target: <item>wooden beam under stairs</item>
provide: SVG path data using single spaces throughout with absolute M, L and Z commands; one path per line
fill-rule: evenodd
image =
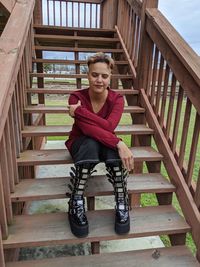
M 63 126 L 56 125 L 52 126 L 25 126 L 23 130 L 22 131 L 22 135 L 23 137 L 34 136 L 68 136 L 71 130 L 72 130 L 72 126 Z M 137 125 L 120 125 L 116 128 L 115 133 L 118 135 L 126 134 L 137 135 L 142 135 L 153 134 L 154 131 L 148 127 L 144 125 L 140 125 L 135 124 Z
M 65 198 L 70 196 L 70 191 L 67 185 L 70 183 L 70 177 L 53 177 L 51 178 L 23 179 L 17 186 L 16 184 L 15 192 L 11 194 L 11 198 L 12 202 L 33 201 L 37 200 L 58 199 Z M 143 174 L 130 174 L 127 181 L 128 182 L 127 186 L 129 194 L 152 193 L 166 193 L 175 192 L 175 187 L 164 177 L 158 173 L 147 173 Z M 85 192 L 85 196 L 88 197 L 102 196 L 113 195 L 113 187 L 105 175 L 100 175 L 98 176 L 93 176 L 88 180 L 87 187 Z
M 122 252 L 108 253 L 99 255 L 81 256 L 62 257 L 58 258 L 31 261 L 11 262 L 6 264 L 6 267 L 56 267 L 54 266 L 61 267 L 71 266 L 76 267 L 120 267 L 124 266 L 124 264 L 128 267 L 169 267 L 167 266 L 176 267 L 199 267 L 199 264 L 188 249 L 184 246 L 177 246 L 173 247 L 165 248 L 150 249 Z
M 130 211 L 130 232 L 124 235 L 117 235 L 114 230 L 114 210 L 106 210 L 88 211 L 87 215 L 90 227 L 90 232 L 88 236 L 83 238 L 77 238 L 71 233 L 67 217 L 67 213 L 60 212 L 43 214 L 26 215 L 14 216 L 14 223 L 9 228 L 9 232 L 10 234 L 7 240 L 3 240 L 4 249 L 26 247 L 42 246 L 64 244 L 76 244 L 86 242 L 98 242 L 107 240 L 111 240 L 141 237 L 164 234 L 181 234 L 190 231 L 190 227 L 171 205 L 136 208 Z
M 67 149 L 49 149 L 47 150 L 27 150 L 21 153 L 20 154 L 20 158 L 17 159 L 18 165 L 19 166 L 30 166 L 41 165 L 58 164 L 62 164 L 73 163 L 70 155 Z M 152 148 L 147 146 L 143 147 L 136 147 L 130 148 L 133 154 L 135 162 L 139 162 L 148 161 L 148 162 L 159 161 L 163 159 L 163 156 Z

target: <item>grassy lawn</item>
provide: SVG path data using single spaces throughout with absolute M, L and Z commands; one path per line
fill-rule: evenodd
M 74 120 L 67 115 L 63 114 L 47 114 L 46 119 L 47 125 L 71 125 Z M 196 114 L 194 109 L 192 109 L 190 125 L 189 130 L 188 140 L 186 146 L 185 155 L 185 159 L 187 162 L 189 158 L 190 148 L 192 140 L 193 130 L 195 119 Z M 157 200 L 155 194 L 142 194 L 141 199 L 141 206 L 158 205 Z M 63 99 L 54 101 L 50 99 L 51 100 L 46 100 L 46 105 L 49 105 L 63 106 L 67 105 L 67 99 Z M 200 162 L 200 153 L 198 153 L 194 168 L 193 177 L 194 180 L 197 180 Z M 193 253 L 195 253 L 196 249 L 190 234 L 187 234 L 187 244 Z M 124 114 L 121 119 L 120 124 L 131 124 L 131 120 L 130 115 Z M 125 136 L 121 136 L 125 143 L 130 147 L 131 142 L 131 138 L 130 134 Z M 174 194 L 173 200 L 173 204 L 182 215 L 181 209 L 175 195 Z M 177 141 L 177 145 L 180 146 L 182 129 L 183 126 L 181 126 L 179 130 Z M 167 236 L 162 236 L 161 238 L 165 245 L 168 246 L 171 245 Z M 181 124 L 179 125 L 183 125 L 184 120 L 184 112 L 186 103 L 184 101 L 183 108 L 181 114 Z M 66 140 L 68 137 L 48 137 L 48 140 Z M 161 172 L 165 177 L 169 177 L 168 176 L 163 164 L 162 165 Z M 171 122 L 173 126 L 175 115 L 174 113 Z M 156 144 L 152 141 L 152 146 L 156 149 Z M 144 172 L 147 172 L 147 169 L 144 163 Z M 198 151 L 200 151 L 200 141 L 199 143 Z M 168 99 L 166 107 L 170 101 Z M 172 130 L 170 134 L 172 135 Z M 176 107 L 176 100 L 175 105 Z

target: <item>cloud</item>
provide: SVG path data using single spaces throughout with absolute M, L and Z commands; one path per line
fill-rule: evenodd
M 200 4 L 199 0 L 175 0 L 177 1 L 171 0 L 159 0 L 159 9 L 167 18 L 170 22 L 181 35 L 198 54 L 200 50 L 200 30 L 199 32 L 200 26 Z

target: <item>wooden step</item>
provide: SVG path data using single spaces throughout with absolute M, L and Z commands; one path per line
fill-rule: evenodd
M 40 42 L 41 41 L 46 43 L 51 42 L 59 41 L 60 42 L 73 41 L 78 41 L 79 43 L 82 42 L 86 42 L 90 44 L 92 42 L 96 42 L 96 43 L 100 42 L 107 43 L 115 43 L 120 42 L 119 38 L 94 37 L 90 36 L 91 37 L 83 36 L 73 36 L 59 35 L 51 34 L 53 35 L 47 34 L 36 34 L 35 33 L 34 38 Z
M 140 207 L 130 211 L 130 219 L 131 225 L 129 234 L 123 235 L 117 235 L 114 230 L 114 210 L 106 210 L 88 211 L 87 214 L 90 230 L 89 236 L 80 239 L 73 236 L 69 228 L 69 224 L 67 214 L 62 212 L 56 213 L 25 215 L 15 216 L 13 224 L 9 226 L 9 236 L 7 240 L 3 240 L 3 245 L 4 249 L 26 247 L 53 245 L 71 243 L 96 242 L 100 241 L 120 239 L 129 238 L 142 237 L 156 235 L 174 234 L 190 232 L 190 227 L 185 221 L 171 205 L 163 206 L 145 207 Z
M 76 267 L 121 267 L 125 265 L 128 267 L 186 267 L 199 267 L 200 265 L 190 251 L 184 246 L 175 246 L 173 247 L 152 249 L 138 250 L 132 251 L 118 252 L 106 253 L 97 255 L 81 256 L 75 256 L 54 258 L 48 259 L 27 261 L 15 262 L 10 262 L 6 263 L 6 267 L 56 267 L 54 266 L 61 267 L 71 266 Z
M 69 113 L 69 108 L 68 110 L 67 106 L 45 106 L 41 104 L 42 105 L 34 105 L 28 106 L 24 108 L 24 113 L 60 113 Z M 124 109 L 123 113 L 144 113 L 145 111 L 145 109 L 138 106 L 125 106 Z
M 60 164 L 64 164 L 73 163 L 70 155 L 67 149 L 49 149 L 47 150 L 27 150 L 21 153 L 20 152 L 20 156 L 17 160 L 18 164 L 18 166 L 26 166 L 24 165 L 30 166 L 39 165 Z M 133 154 L 135 162 L 152 161 L 159 161 L 163 159 L 163 156 L 152 148 L 150 147 L 146 146 L 144 147 L 136 147 L 130 148 Z
M 65 35 L 74 36 L 76 32 L 77 37 L 78 36 L 85 36 L 104 37 L 114 37 L 114 34 L 116 34 L 116 30 L 114 29 L 93 28 L 83 28 L 69 27 L 71 28 L 59 26 L 41 25 L 34 25 L 35 33 L 40 34 L 48 34 L 61 35 Z
M 66 198 L 66 193 L 69 198 L 70 194 L 70 191 L 67 185 L 70 183 L 70 177 L 55 177 L 53 178 L 24 179 L 17 185 L 16 184 L 15 192 L 11 194 L 11 198 L 12 202 L 31 201 L 36 200 L 57 199 Z M 149 173 L 145 174 L 130 174 L 128 178 L 128 190 L 129 194 L 135 193 L 164 193 L 175 192 L 175 187 L 165 178 L 161 174 L 153 173 Z M 101 175 L 99 176 L 93 176 L 88 180 L 87 187 L 85 192 L 85 196 L 89 197 L 111 195 L 113 194 L 113 187 L 106 176 Z
M 53 126 L 25 126 L 22 132 L 22 136 L 24 137 L 33 136 L 68 136 L 71 130 L 72 130 L 72 126 L 63 126 L 55 125 Z M 154 131 L 148 127 L 144 125 L 120 125 L 116 128 L 115 132 L 117 135 L 122 134 L 145 135 L 148 134 L 153 134 Z
M 39 63 L 56 64 L 60 64 L 58 65 L 62 64 L 71 65 L 76 64 L 87 65 L 87 60 L 72 60 L 56 59 L 45 59 L 35 58 L 37 59 L 32 59 L 32 62 L 35 63 Z M 128 65 L 128 61 L 117 61 L 116 59 L 115 64 L 116 65 Z
M 47 51 L 52 51 L 73 52 L 87 52 L 85 53 L 95 52 L 95 53 L 99 52 L 99 48 L 83 48 L 65 47 L 43 46 L 42 46 L 37 45 L 33 47 L 34 50 Z M 108 53 L 123 53 L 123 49 L 119 49 L 105 48 L 106 49 L 101 48 L 101 52 Z
M 30 73 L 30 76 L 33 77 L 50 78 L 68 78 L 72 79 L 70 78 L 76 79 L 78 78 L 87 79 L 87 74 L 62 74 L 46 73 Z M 133 79 L 133 75 L 127 75 L 129 74 L 125 75 L 119 74 L 114 74 L 111 76 L 111 80 L 114 79 Z
M 26 90 L 27 93 L 31 93 L 48 94 L 69 94 L 73 93 L 77 90 L 81 90 L 79 89 L 72 89 L 54 88 L 31 88 Z M 129 89 L 111 89 L 114 91 L 122 95 L 137 95 L 139 94 L 139 90 Z

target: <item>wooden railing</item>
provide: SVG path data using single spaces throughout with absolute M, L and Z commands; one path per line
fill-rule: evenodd
M 177 187 L 177 196 L 186 219 L 190 224 L 192 228 L 192 235 L 197 247 L 197 257 L 200 260 L 200 187 L 200 171 L 199 167 L 200 159 L 200 142 L 199 138 L 200 126 L 200 65 L 198 57 L 195 53 L 186 43 L 165 18 L 157 9 L 158 1 L 154 0 L 120 0 L 119 3 L 117 28 L 118 28 L 130 57 L 136 69 L 136 78 L 135 87 L 141 91 L 141 104 L 145 107 L 148 124 L 155 130 L 154 139 L 159 150 L 164 156 L 164 163 L 170 179 Z
M 72 27 L 87 28 L 100 28 L 101 10 L 101 6 L 102 0 L 72 0 L 68 1 L 64 0 L 39 0 L 37 3 L 41 11 L 40 24 L 54 26 Z
M 3 240 L 8 237 L 8 225 L 12 223 L 13 217 L 13 212 L 10 194 L 15 191 L 15 186 L 19 181 L 17 165 L 16 161 L 19 154 L 23 149 L 23 145 L 21 133 L 26 119 L 23 114 L 23 108 L 28 100 L 25 95 L 25 91 L 30 85 L 29 74 L 32 70 L 32 23 L 34 4 L 34 0 L 32 0 L 25 2 L 17 2 L 13 9 L 10 17 L 0 39 L 0 86 L 1 90 L 0 99 L 0 222 Z

